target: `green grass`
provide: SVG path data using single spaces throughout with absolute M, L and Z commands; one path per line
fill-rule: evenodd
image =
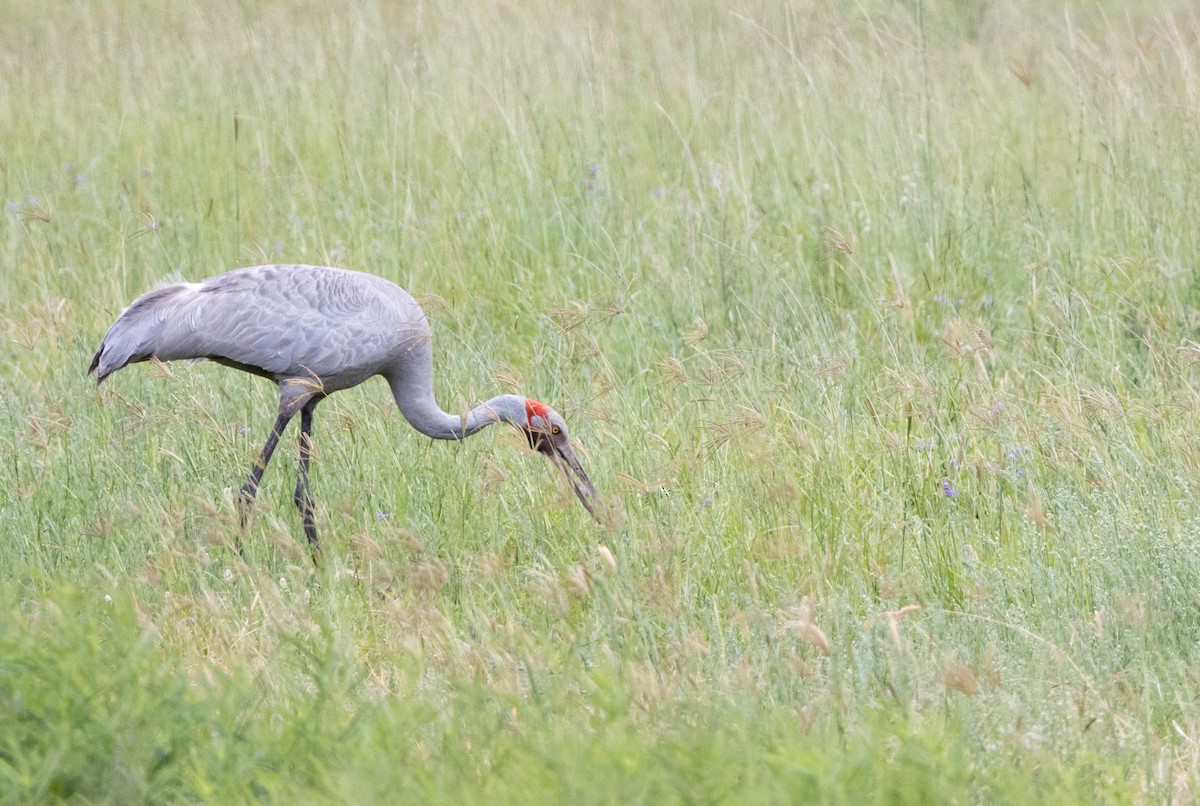
M 1125 802 L 1192 801 L 1200 789 L 1200 229 L 1200 17 L 1187 2 L 960 3 L 950 0 L 844 3 L 368 3 L 332 10 L 325 4 L 113 2 L 56 6 L 17 0 L 0 9 L 0 761 L 0 800 L 102 802 Z M 330 398 L 317 413 L 313 484 L 327 562 L 313 570 L 293 505 L 294 434 L 268 471 L 248 530 L 239 531 L 233 498 L 275 415 L 268 383 L 214 365 L 132 366 L 97 391 L 85 368 L 120 307 L 172 272 L 194 279 L 267 261 L 341 264 L 390 277 L 423 299 L 434 323 L 438 399 L 451 411 L 506 390 L 548 401 L 567 417 L 611 523 L 594 525 L 548 465 L 499 428 L 457 445 L 431 443 L 406 427 L 379 381 Z

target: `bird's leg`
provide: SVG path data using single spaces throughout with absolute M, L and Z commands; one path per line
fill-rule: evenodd
M 264 471 L 280 439 L 282 433 L 293 416 L 294 412 L 285 414 L 281 412 L 277 419 L 258 459 L 255 463 L 240 491 L 239 500 L 239 518 L 240 524 L 244 529 L 247 520 L 248 510 L 256 495 Z
M 301 426 L 299 442 L 299 473 L 294 496 L 294 500 L 302 518 L 305 534 L 314 556 L 314 563 L 319 558 L 320 550 L 314 515 L 314 503 L 311 492 L 308 475 L 312 446 L 312 422 L 314 409 L 319 399 L 314 397 L 305 403 L 301 411 Z

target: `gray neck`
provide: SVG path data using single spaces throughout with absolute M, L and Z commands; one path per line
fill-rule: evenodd
M 404 417 L 416 430 L 434 439 L 459 440 L 472 435 L 482 429 L 497 422 L 507 422 L 522 427 L 527 424 L 526 398 L 509 394 L 499 395 L 475 407 L 464 416 L 451 414 L 441 409 L 434 399 L 430 390 L 415 394 L 410 390 L 392 385 L 392 391 L 397 405 Z

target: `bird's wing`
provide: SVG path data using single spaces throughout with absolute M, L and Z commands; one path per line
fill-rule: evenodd
M 259 266 L 236 270 L 199 283 L 178 284 L 152 291 L 135 300 L 111 328 L 92 363 L 100 368 L 100 379 L 130 362 L 156 358 L 160 360 L 211 359 L 275 379 L 290 377 L 319 379 L 341 387 L 354 384 L 377 372 L 381 365 L 409 345 L 428 345 L 428 327 L 421 309 L 404 290 L 379 277 L 345 270 L 304 266 Z
M 166 322 L 156 356 L 163 360 L 198 357 L 222 360 L 273 376 L 307 371 L 318 375 L 330 369 L 338 354 L 345 351 L 364 303 L 361 297 L 349 300 L 345 288 L 339 293 L 328 293 L 320 273 L 275 267 L 257 267 L 228 273 L 204 282 L 178 299 Z

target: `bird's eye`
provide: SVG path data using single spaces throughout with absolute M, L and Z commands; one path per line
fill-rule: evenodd
M 559 435 L 561 432 L 561 428 L 557 426 L 553 426 L 551 430 L 552 435 Z

